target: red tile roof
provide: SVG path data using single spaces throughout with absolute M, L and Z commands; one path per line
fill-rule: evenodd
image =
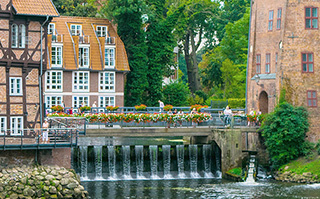
M 45 15 L 52 16 L 59 16 L 59 14 L 56 9 L 51 0 L 12 0 L 13 6 L 17 12 L 17 14 L 26 15 L 30 15 L 47 16 Z

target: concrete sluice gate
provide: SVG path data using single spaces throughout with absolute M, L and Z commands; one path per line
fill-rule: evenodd
M 158 145 L 108 145 L 104 146 L 98 145 L 92 146 L 80 146 L 72 149 L 72 166 L 80 176 L 82 181 L 115 180 L 149 180 L 172 179 L 214 178 L 221 178 L 221 151 L 214 142 L 213 144 L 195 144 L 191 145 L 178 144 L 172 145 L 168 144 Z

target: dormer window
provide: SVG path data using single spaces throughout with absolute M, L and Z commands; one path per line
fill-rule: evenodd
M 97 31 L 96 32 L 98 37 L 106 37 L 107 35 L 107 26 L 97 26 L 96 30 L 97 28 Z
M 82 25 L 71 24 L 71 32 L 72 36 L 81 36 L 82 34 Z
M 89 66 L 89 47 L 79 47 L 79 67 L 82 68 L 88 68 Z
M 106 69 L 108 67 L 114 67 L 115 65 L 115 48 L 111 48 L 107 47 L 105 49 L 105 65 Z
M 55 24 L 54 23 L 50 23 L 48 26 L 48 34 L 56 35 L 55 34 Z

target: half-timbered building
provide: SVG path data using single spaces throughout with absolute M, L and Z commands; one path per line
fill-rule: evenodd
M 47 27 L 53 17 L 59 16 L 59 14 L 50 0 L 0 0 L 0 124 L 1 130 L 11 129 L 11 134 L 20 134 L 24 128 L 34 128 L 36 124 L 40 121 L 40 113 L 41 99 L 42 95 L 39 95 L 41 88 L 39 84 L 41 73 L 41 67 L 46 68 L 47 62 Z

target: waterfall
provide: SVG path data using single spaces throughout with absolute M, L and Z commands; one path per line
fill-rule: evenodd
M 171 157 L 170 152 L 171 146 L 169 145 L 164 145 L 162 146 L 163 156 L 163 162 L 164 174 L 164 178 L 167 179 L 172 179 L 170 163 L 171 163 Z
M 177 145 L 176 148 L 177 157 L 178 171 L 178 177 L 181 178 L 186 178 L 186 176 L 184 170 L 184 145 Z
M 222 178 L 221 166 L 220 161 L 220 157 L 221 159 L 220 154 L 219 148 L 216 144 L 215 147 L 215 152 L 216 168 L 216 177 L 221 178 Z
M 197 171 L 198 155 L 198 146 L 196 145 L 189 145 L 189 154 L 190 170 L 190 176 L 193 178 L 199 178 L 200 176 Z
M 130 146 L 122 146 L 123 160 L 123 175 L 124 179 L 132 179 L 130 172 Z
M 115 153 L 114 146 L 108 146 L 108 156 L 109 172 L 109 179 L 113 180 L 117 179 L 116 170 L 116 158 Z
M 203 145 L 203 153 L 204 173 L 204 177 L 207 178 L 213 178 L 213 175 L 211 171 L 211 147 L 212 149 L 211 145 Z
M 253 183 L 255 182 L 254 178 L 255 166 L 255 155 L 250 155 L 250 159 L 249 163 L 248 172 L 247 176 L 246 183 Z
M 159 179 L 158 172 L 158 146 L 156 145 L 150 145 L 149 148 L 150 158 L 150 162 L 151 178 L 154 179 Z
M 94 146 L 95 162 L 95 174 L 96 172 L 95 180 L 103 180 L 102 173 L 102 146 Z
M 144 166 L 143 168 L 144 161 L 143 156 L 143 146 L 137 145 L 135 147 L 136 166 L 136 171 L 137 179 L 145 179 L 145 177 L 143 175 Z
M 87 158 L 87 146 L 80 146 L 81 163 L 81 180 L 88 180 L 87 171 L 87 163 L 88 165 Z

